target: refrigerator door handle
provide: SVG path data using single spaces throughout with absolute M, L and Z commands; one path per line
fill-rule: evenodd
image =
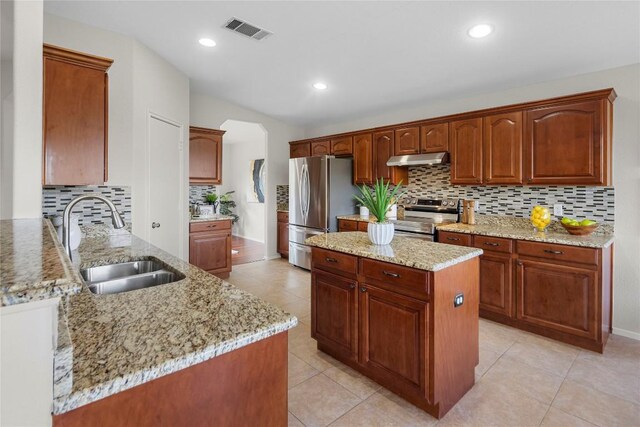
M 301 171 L 300 182 L 300 209 L 304 219 L 305 224 L 307 222 L 310 200 L 309 175 L 308 166 L 305 162 L 302 167 Z

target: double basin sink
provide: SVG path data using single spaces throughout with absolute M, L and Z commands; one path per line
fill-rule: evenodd
M 156 259 L 148 259 L 86 268 L 80 270 L 81 275 L 91 292 L 95 294 L 112 294 L 126 292 L 170 283 L 185 279 L 184 275 L 169 268 L 163 263 Z

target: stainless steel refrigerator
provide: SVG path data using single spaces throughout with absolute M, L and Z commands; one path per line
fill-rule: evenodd
M 352 158 L 336 158 L 332 156 L 317 156 L 310 157 L 290 159 L 289 168 L 289 263 L 307 269 L 311 269 L 311 248 L 304 244 L 305 239 L 314 235 L 337 231 L 337 221 L 336 216 L 354 214 L 356 205 L 353 197 L 357 191 L 357 187 L 352 184 Z

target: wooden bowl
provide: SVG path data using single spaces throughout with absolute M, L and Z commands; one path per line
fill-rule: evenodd
M 598 228 L 598 224 L 594 224 L 586 226 L 574 226 L 561 223 L 562 226 L 566 229 L 569 234 L 573 235 L 584 236 L 589 235 L 595 231 Z

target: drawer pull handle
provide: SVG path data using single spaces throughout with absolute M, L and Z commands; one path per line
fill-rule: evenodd
M 214 228 L 218 225 L 208 225 L 207 228 Z
M 332 263 L 336 263 L 338 262 L 337 259 L 329 257 L 327 257 L 324 259 L 328 262 Z
M 452 241 L 458 241 L 461 239 L 452 237 L 447 237 L 447 240 Z
M 400 278 L 400 274 L 387 271 L 384 271 L 383 269 L 383 274 L 388 276 L 396 278 Z
M 551 250 L 549 250 L 545 249 L 544 252 L 546 253 L 559 255 L 563 254 L 563 251 Z
M 363 287 L 361 287 L 360 290 L 363 294 L 364 293 L 367 291 L 367 288 Z
M 498 243 L 489 242 L 485 242 L 484 244 L 489 246 L 493 246 L 496 247 L 501 245 Z

